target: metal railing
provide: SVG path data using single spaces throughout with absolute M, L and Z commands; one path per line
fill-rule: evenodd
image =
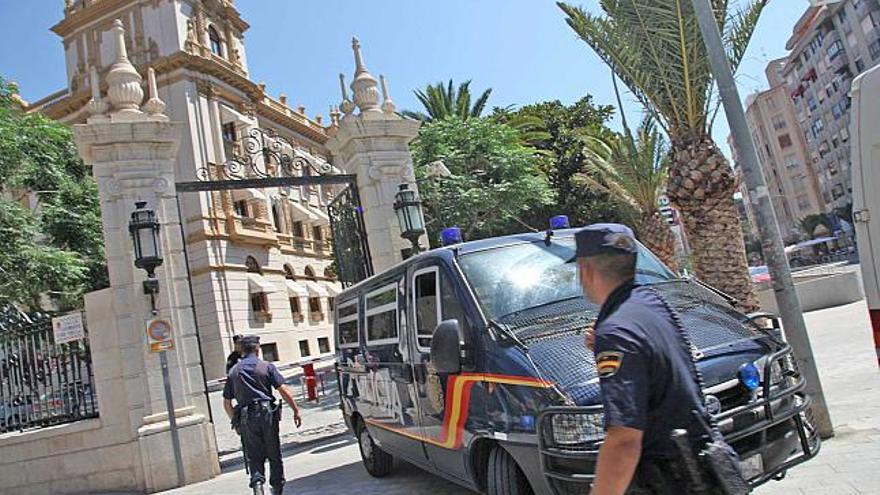
M 87 339 L 56 345 L 54 341 L 51 318 L 44 314 L 24 314 L 13 308 L 0 308 L 0 433 L 50 426 L 99 416 L 95 392 L 90 351 Z

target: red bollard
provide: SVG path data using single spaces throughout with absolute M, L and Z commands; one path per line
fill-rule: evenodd
M 307 401 L 318 401 L 317 391 L 316 376 L 313 362 L 303 365 L 304 378 L 307 390 Z

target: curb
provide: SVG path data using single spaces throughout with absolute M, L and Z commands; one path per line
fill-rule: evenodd
M 311 447 L 315 445 L 346 436 L 351 435 L 351 431 L 346 427 L 343 431 L 315 437 L 304 441 L 294 441 L 281 444 L 281 450 L 282 454 Z M 241 448 L 237 450 L 229 451 L 218 454 L 221 471 L 228 468 L 244 464 Z

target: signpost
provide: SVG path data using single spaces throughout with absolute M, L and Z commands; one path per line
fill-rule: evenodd
M 54 342 L 57 345 L 77 341 L 85 338 L 85 334 L 82 316 L 80 312 L 70 314 L 52 318 L 52 323 Z
M 178 486 L 184 486 L 184 471 L 182 458 L 174 404 L 169 375 L 167 354 L 167 350 L 174 348 L 173 333 L 173 327 L 170 320 L 159 317 L 155 317 L 146 321 L 146 331 L 150 353 L 159 353 L 160 364 L 162 375 L 165 399 L 168 411 L 169 425 L 178 479 Z

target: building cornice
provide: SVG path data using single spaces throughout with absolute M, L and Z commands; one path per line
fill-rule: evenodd
M 209 58 L 181 51 L 166 57 L 162 57 L 153 61 L 147 66 L 142 66 L 140 71 L 145 71 L 147 67 L 153 67 L 158 74 L 165 75 L 179 69 L 185 69 L 214 78 L 245 94 L 254 106 L 256 114 L 322 145 L 329 139 L 323 126 L 266 95 L 264 87 L 250 80 L 232 65 L 216 59 L 216 55 Z M 38 111 L 55 120 L 60 120 L 81 110 L 91 97 L 90 89 L 84 88 L 76 93 L 52 100 L 51 95 L 28 107 L 28 111 Z

